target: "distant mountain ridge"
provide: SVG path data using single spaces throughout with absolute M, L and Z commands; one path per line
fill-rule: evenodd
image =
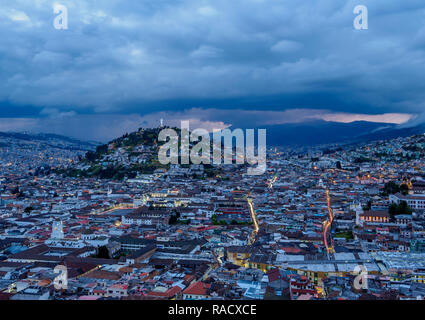
M 314 121 L 310 122 L 295 124 L 287 124 L 266 126 L 262 128 L 267 129 L 267 144 L 270 146 L 310 146 L 322 144 L 343 143 L 364 142 L 376 140 L 383 140 L 422 134 L 425 132 L 425 125 L 421 125 L 408 128 L 400 128 L 395 124 L 381 123 L 361 121 L 346 123 L 322 121 Z
M 398 127 L 398 126 L 391 128 L 384 128 L 380 130 L 373 132 L 368 133 L 359 137 L 359 138 L 363 139 L 367 141 L 378 140 L 384 140 L 396 138 L 401 137 L 406 137 L 416 135 L 425 134 L 425 124 L 420 124 L 415 126 L 409 127 Z
M 14 139 L 18 141 L 25 142 L 32 142 L 37 141 L 45 144 L 51 147 L 74 150 L 74 149 L 83 150 L 89 151 L 95 149 L 100 143 L 92 141 L 83 141 L 73 138 L 56 134 L 46 133 L 41 133 L 33 134 L 29 133 L 11 132 L 0 132 L 0 139 Z
M 366 142 L 376 140 L 384 140 L 421 134 L 425 133 L 425 124 L 422 124 L 410 127 L 401 127 L 395 124 L 360 121 L 345 123 L 319 120 L 309 122 L 262 126 L 261 129 L 267 129 L 267 146 L 273 146 L 292 147 L 321 145 L 326 144 L 351 143 Z M 105 144 L 92 141 L 83 141 L 73 138 L 56 134 L 46 133 L 37 133 L 37 134 L 14 132 L 0 132 L 1 146 L 5 147 L 4 138 L 16 139 L 18 141 L 38 141 L 53 147 L 75 149 L 90 151 L 87 158 L 94 157 L 100 157 L 107 153 L 109 146 L 129 148 L 139 145 L 153 146 L 157 144 L 156 140 L 160 130 L 158 127 L 151 129 L 140 129 L 134 132 L 125 134 Z

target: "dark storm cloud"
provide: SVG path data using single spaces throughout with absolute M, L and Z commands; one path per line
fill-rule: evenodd
M 54 109 L 59 114 L 139 114 L 200 108 L 257 110 L 322 109 L 337 112 L 370 114 L 401 113 L 419 114 L 425 110 L 425 3 L 421 0 L 364 0 L 360 1 L 314 0 L 172 0 L 126 1 L 122 0 L 82 1 L 61 0 L 56 2 L 66 5 L 69 11 L 69 30 L 57 30 L 53 28 L 53 0 L 17 0 L 1 4 L 0 12 L 0 117 L 50 117 L 44 110 Z M 360 3 L 369 8 L 369 30 L 353 30 L 353 9 Z M 224 122 L 231 123 L 232 113 L 228 115 Z

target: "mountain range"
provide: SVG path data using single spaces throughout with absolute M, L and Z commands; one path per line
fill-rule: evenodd
M 40 133 L 34 134 L 30 133 L 10 132 L 0 132 L 0 142 L 2 147 L 7 147 L 12 144 L 23 144 L 36 142 L 46 146 L 55 148 L 71 150 L 76 150 L 89 151 L 95 149 L 100 143 L 92 141 L 83 141 L 69 137 L 55 134 L 45 133 Z
M 383 140 L 409 136 L 425 133 L 425 123 L 410 127 L 404 127 L 394 124 L 372 122 L 358 121 L 347 123 L 324 121 L 323 120 L 307 122 L 264 126 L 258 129 L 267 129 L 267 146 L 289 147 L 323 145 L 338 143 L 356 143 L 377 140 Z M 37 141 L 47 145 L 61 148 L 91 151 L 101 144 L 93 141 L 81 141 L 77 139 L 55 134 L 43 133 L 38 134 L 7 132 L 0 132 L 0 139 L 4 146 L 6 138 L 21 144 L 26 141 Z
M 267 145 L 272 146 L 310 146 L 322 144 L 343 143 L 349 143 L 364 142 L 376 140 L 383 140 L 409 136 L 425 133 L 425 124 L 418 125 L 413 127 L 403 128 L 397 125 L 393 124 L 359 121 L 347 123 L 320 121 L 315 121 L 306 123 L 292 124 L 287 124 L 267 126 L 262 128 L 267 129 Z

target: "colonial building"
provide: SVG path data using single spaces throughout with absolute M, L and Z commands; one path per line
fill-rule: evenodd
M 425 194 L 421 194 L 405 195 L 407 196 L 400 194 L 402 193 L 396 193 L 398 194 L 390 195 L 389 199 L 391 203 L 395 203 L 399 204 L 402 201 L 406 201 L 409 207 L 413 209 L 414 210 L 425 210 Z
M 387 211 L 365 211 L 364 213 L 360 214 L 359 219 L 360 217 L 360 222 L 361 224 L 365 222 L 382 223 L 387 223 L 390 221 L 390 217 Z
M 171 214 L 168 210 L 156 209 L 151 209 L 146 207 L 142 207 L 138 209 L 127 215 L 122 215 L 122 225 L 156 225 L 158 224 L 167 225 Z

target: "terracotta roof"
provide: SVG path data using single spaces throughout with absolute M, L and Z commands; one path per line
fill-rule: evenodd
M 195 295 L 207 295 L 207 291 L 211 286 L 211 284 L 209 284 L 199 281 L 200 282 L 196 282 L 191 285 L 183 291 L 184 294 Z
M 388 212 L 384 211 L 365 211 L 361 216 L 379 217 L 389 217 L 389 216 Z
M 93 271 L 88 273 L 83 277 L 87 278 L 100 279 L 119 280 L 121 277 L 119 273 L 117 272 L 113 272 L 102 270 L 95 270 Z
M 171 298 L 178 294 L 182 289 L 178 286 L 173 286 L 166 291 L 164 292 L 158 292 L 152 291 L 147 293 L 147 296 L 156 297 L 167 298 Z

